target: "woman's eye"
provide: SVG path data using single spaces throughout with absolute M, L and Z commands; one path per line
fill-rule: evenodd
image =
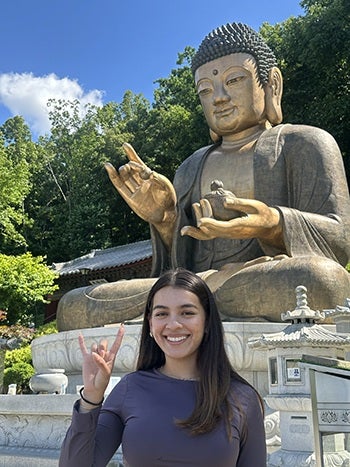
M 162 317 L 166 316 L 166 313 L 164 312 L 158 312 L 153 316 L 158 317 Z

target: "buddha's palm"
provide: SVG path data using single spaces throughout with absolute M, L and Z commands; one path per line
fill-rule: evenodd
M 172 184 L 167 178 L 149 169 L 139 157 L 131 145 L 125 143 L 123 147 L 128 157 L 129 161 L 126 165 L 120 167 L 118 171 L 109 162 L 105 166 L 110 179 L 117 190 L 135 213 L 144 220 L 156 226 L 165 222 L 173 223 L 175 218 L 176 193 Z

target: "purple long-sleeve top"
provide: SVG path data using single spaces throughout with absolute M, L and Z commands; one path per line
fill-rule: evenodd
M 232 381 L 233 418 L 232 423 L 232 440 L 228 438 L 223 421 L 210 433 L 194 436 L 187 430 L 176 425 L 175 421 L 187 418 L 194 409 L 196 397 L 196 381 L 184 381 L 166 376 L 155 369 L 147 371 L 136 371 L 125 376 L 114 388 L 102 407 L 86 413 L 79 413 L 79 400 L 74 405 L 72 421 L 62 446 L 59 467 L 105 467 L 121 444 L 126 467 L 177 467 L 181 466 L 196 467 L 266 467 L 266 448 L 263 418 L 259 400 L 255 391 L 248 385 L 236 380 Z

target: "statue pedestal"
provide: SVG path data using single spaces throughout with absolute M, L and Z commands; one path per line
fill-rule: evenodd
M 105 337 L 110 344 L 114 339 L 117 331 L 117 325 L 108 327 L 94 328 L 70 331 L 39 337 L 32 342 L 32 353 L 34 365 L 37 372 L 49 368 L 63 368 L 68 378 L 67 394 L 63 395 L 56 394 L 18 395 L 14 396 L 0 395 L 0 467 L 45 467 L 56 466 L 62 442 L 69 425 L 74 401 L 78 399 L 77 386 L 82 385 L 81 372 L 82 359 L 78 341 L 79 332 L 83 333 L 88 346 Z M 285 323 L 272 323 L 224 322 L 226 344 L 229 357 L 235 369 L 255 386 L 264 398 L 268 393 L 267 359 L 265 351 L 248 348 L 247 342 L 249 338 L 268 332 L 279 332 L 285 327 Z M 134 370 L 136 362 L 141 324 L 125 325 L 126 331 L 114 368 L 113 375 L 116 379 L 126 373 Z M 274 445 L 279 444 L 278 421 L 278 413 L 267 414 L 265 423 L 267 435 L 267 444 L 269 449 L 274 449 Z M 118 467 L 121 460 L 121 454 L 118 450 L 108 467 Z
M 47 335 L 38 338 L 33 341 L 31 346 L 34 366 L 37 372 L 47 368 L 63 368 L 68 378 L 67 394 L 77 394 L 77 386 L 82 384 L 81 374 L 82 370 L 82 361 L 80 349 L 78 343 L 78 335 L 82 332 L 88 349 L 93 342 L 97 342 L 101 339 L 107 339 L 110 346 L 113 341 L 119 325 L 61 332 L 57 334 Z M 262 350 L 250 349 L 247 344 L 248 340 L 254 336 L 258 336 L 264 333 L 281 331 L 285 327 L 285 323 L 245 322 L 223 322 L 227 352 L 233 367 L 255 387 L 263 397 L 268 394 L 268 386 L 266 352 Z M 135 369 L 141 329 L 141 324 L 125 325 L 125 335 L 113 369 L 113 376 L 121 376 Z
M 72 406 L 76 397 L 71 395 L 36 395 L 0 395 L 0 467 L 52 467 L 57 466 L 60 446 L 70 423 Z

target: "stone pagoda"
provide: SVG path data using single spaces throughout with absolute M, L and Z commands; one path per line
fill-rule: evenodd
M 325 325 L 317 324 L 325 319 L 325 313 L 310 309 L 307 303 L 307 289 L 301 285 L 295 289 L 296 295 L 296 308 L 292 311 L 288 311 L 281 314 L 282 321 L 290 323 L 282 331 L 263 334 L 257 337 L 249 339 L 248 345 L 252 348 L 261 350 L 266 348 L 268 363 L 269 393 L 265 398 L 268 407 L 275 411 L 279 411 L 280 419 L 281 448 L 269 454 L 268 467 L 275 467 L 284 465 L 311 466 L 316 465 L 314 443 L 309 375 L 307 369 L 299 366 L 302 355 L 325 356 L 343 360 L 350 348 L 350 336 L 334 332 L 334 325 Z M 334 456 L 343 461 L 350 458 L 350 454 L 344 448 L 344 444 L 339 443 L 339 439 L 334 439 L 325 455 L 327 466 L 342 465 L 334 462 Z

